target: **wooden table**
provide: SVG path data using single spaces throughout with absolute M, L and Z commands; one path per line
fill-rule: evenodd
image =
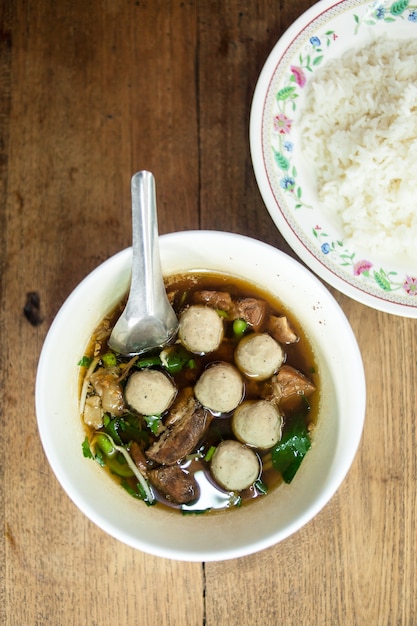
M 139 169 L 152 169 L 157 179 L 160 233 L 191 229 L 221 229 L 260 238 L 290 253 L 265 209 L 254 178 L 248 146 L 248 125 L 252 93 L 265 59 L 280 35 L 313 2 L 309 0 L 183 0 L 35 0 L 2 0 L 1 5 L 0 126 L 1 209 L 0 218 L 0 321 L 1 463 L 0 486 L 1 539 L 0 622 L 18 626 L 113 625 L 206 626 L 255 624 L 378 626 L 417 625 L 417 588 L 414 568 L 417 537 L 416 456 L 416 322 L 368 309 L 331 289 L 350 321 L 363 353 L 368 389 L 366 424 L 360 449 L 346 480 L 326 508 L 297 534 L 264 552 L 236 560 L 203 564 L 175 562 L 140 553 L 110 538 L 86 519 L 66 496 L 46 462 L 38 435 L 34 404 L 34 384 L 39 353 L 52 320 L 69 293 L 86 274 L 111 255 L 130 245 L 130 174 Z M 22 313 L 28 291 L 40 294 L 40 324 L 32 325 Z

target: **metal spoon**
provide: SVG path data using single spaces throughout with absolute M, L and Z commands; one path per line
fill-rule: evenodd
M 154 176 L 149 171 L 140 171 L 133 176 L 131 182 L 132 208 L 132 270 L 130 291 L 125 309 L 114 327 L 108 342 L 111 349 L 126 356 L 132 356 L 170 343 L 179 327 L 177 317 L 168 300 L 162 276 L 159 252 L 155 186 Z

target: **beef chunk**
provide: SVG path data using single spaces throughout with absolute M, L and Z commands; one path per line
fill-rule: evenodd
M 148 475 L 150 481 L 155 488 L 157 490 L 170 501 L 179 504 L 187 503 L 198 498 L 199 492 L 198 485 L 193 475 L 183 470 L 177 465 L 173 465 L 159 468 L 149 471 Z
M 235 306 L 234 317 L 245 320 L 253 329 L 255 332 L 259 330 L 264 322 L 267 309 L 267 304 L 265 301 L 255 298 L 251 298 L 243 298 L 237 301 Z
M 305 375 L 298 370 L 288 365 L 283 365 L 277 374 L 272 380 L 272 394 L 275 400 L 277 401 L 299 395 L 310 396 L 315 390 L 315 386 Z
M 186 414 L 179 420 L 175 422 L 172 428 L 168 428 L 150 448 L 146 452 L 147 457 L 157 463 L 167 465 L 172 465 L 193 451 L 208 428 L 211 418 L 205 409 L 199 406 L 195 410 Z
M 226 292 L 210 290 L 203 290 L 197 291 L 193 294 L 193 299 L 194 303 L 210 305 L 213 308 L 223 310 L 227 312 L 231 311 L 233 308 L 233 301 L 230 294 Z
M 274 339 L 280 343 L 285 344 L 290 344 L 295 343 L 299 340 L 298 336 L 292 328 L 286 316 L 271 316 L 268 323 L 268 331 Z
M 192 413 L 196 410 L 198 403 L 194 396 L 193 389 L 192 387 L 186 387 L 179 391 L 178 395 L 164 420 L 164 424 L 166 427 L 170 427 L 174 425 L 174 423 L 182 419 L 186 415 L 191 412 Z

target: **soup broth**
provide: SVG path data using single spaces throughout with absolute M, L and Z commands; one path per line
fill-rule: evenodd
M 178 335 L 171 346 L 132 358 L 120 356 L 111 351 L 107 342 L 113 327 L 125 306 L 125 299 L 106 317 L 95 331 L 81 362 L 80 391 L 80 412 L 86 434 L 83 444 L 84 455 L 93 458 L 123 487 L 133 496 L 150 504 L 175 508 L 185 513 L 214 511 L 247 504 L 267 495 L 284 481 L 290 483 L 310 446 L 319 410 L 319 373 L 312 348 L 302 328 L 279 299 L 250 283 L 232 276 L 198 271 L 166 278 L 165 283 L 168 296 L 179 319 Z

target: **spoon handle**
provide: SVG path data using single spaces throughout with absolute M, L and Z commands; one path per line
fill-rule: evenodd
M 133 250 L 132 265 L 131 290 L 127 307 L 129 317 L 141 318 L 145 312 L 147 316 L 159 313 L 157 310 L 161 295 L 166 298 L 160 262 L 156 203 L 155 180 L 153 174 L 147 171 L 140 171 L 133 176 L 131 182 L 132 208 L 132 246 Z

